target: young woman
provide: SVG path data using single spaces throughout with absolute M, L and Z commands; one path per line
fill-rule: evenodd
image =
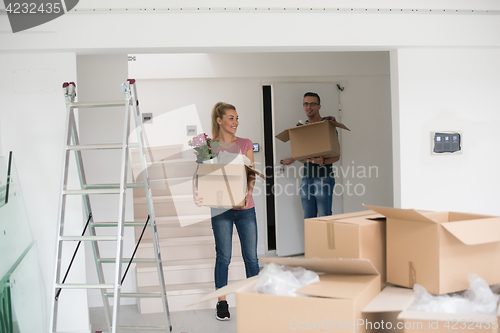
M 248 179 L 247 193 L 245 199 L 245 204 L 244 208 L 224 209 L 211 208 L 211 220 L 216 249 L 216 258 L 214 275 L 216 290 L 227 285 L 228 277 L 228 270 L 231 259 L 232 245 L 233 225 L 236 227 L 240 240 L 247 278 L 258 275 L 259 271 L 257 252 L 257 225 L 254 204 L 252 196 L 256 176 L 252 175 Z M 212 131 L 213 139 L 219 141 L 219 146 L 216 152 L 226 151 L 230 153 L 242 154 L 248 157 L 254 168 L 253 144 L 251 140 L 237 137 L 236 133 L 239 123 L 236 108 L 230 104 L 219 102 L 212 108 Z M 230 320 L 230 314 L 225 296 L 219 298 L 216 308 L 216 319 L 221 320 Z M 195 202 L 202 203 L 203 198 L 197 197 Z

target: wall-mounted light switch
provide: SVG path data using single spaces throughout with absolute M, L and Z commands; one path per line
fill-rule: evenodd
M 152 123 L 153 121 L 153 114 L 151 113 L 143 113 L 142 116 L 142 120 L 143 124 L 146 123 Z
M 197 126 L 195 125 L 188 125 L 186 126 L 187 130 L 187 136 L 196 136 L 197 134 Z

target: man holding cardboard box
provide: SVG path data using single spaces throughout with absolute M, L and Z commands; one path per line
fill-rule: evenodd
M 326 157 L 320 156 L 308 157 L 299 161 L 304 163 L 304 176 L 301 183 L 300 192 L 305 219 L 320 216 L 327 216 L 332 215 L 333 192 L 335 184 L 334 174 L 332 164 L 340 159 L 340 155 L 332 157 Z M 320 122 L 324 120 L 331 120 L 335 121 L 335 117 L 321 117 L 320 112 L 321 107 L 319 94 L 312 92 L 308 92 L 304 94 L 303 102 L 303 106 L 307 119 L 306 123 L 311 123 Z M 282 165 L 289 165 L 296 161 L 294 158 L 288 158 L 282 161 Z M 303 125 L 300 121 L 297 126 Z

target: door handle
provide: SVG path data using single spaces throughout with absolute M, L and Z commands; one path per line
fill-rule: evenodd
M 275 177 L 282 177 L 284 173 L 285 167 L 283 164 L 284 160 L 281 160 L 280 163 L 281 165 L 277 167 L 275 167 Z

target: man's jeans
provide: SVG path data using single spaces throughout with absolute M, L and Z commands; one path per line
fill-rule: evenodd
M 321 216 L 327 216 L 332 215 L 333 194 L 335 183 L 335 179 L 332 175 L 331 177 L 303 177 L 300 189 L 301 200 L 304 212 L 304 218 L 311 218 Z
M 216 259 L 214 275 L 215 277 L 215 285 L 216 289 L 223 287 L 228 283 L 228 271 L 231 258 L 232 248 L 233 222 L 236 227 L 240 239 L 242 254 L 244 260 L 246 273 L 247 278 L 258 275 L 259 271 L 257 252 L 257 226 L 255 208 L 243 210 L 228 210 L 211 208 L 211 220 L 216 248 Z

